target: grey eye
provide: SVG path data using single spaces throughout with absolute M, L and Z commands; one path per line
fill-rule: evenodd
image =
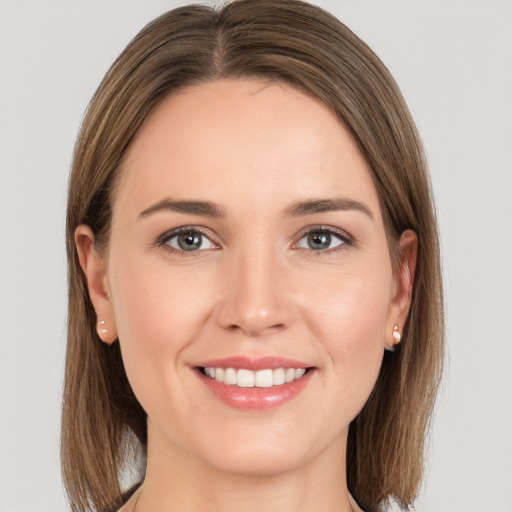
M 320 251 L 334 248 L 339 246 L 344 243 L 340 236 L 328 231 L 312 231 L 303 236 L 297 245 L 301 248 L 311 249 L 316 251 Z
M 204 235 L 197 231 L 190 230 L 170 237 L 166 243 L 173 248 L 179 250 L 188 252 L 209 249 L 214 247 L 213 243 Z

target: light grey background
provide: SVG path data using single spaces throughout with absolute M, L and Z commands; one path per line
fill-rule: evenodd
M 317 3 L 333 12 L 373 47 L 397 78 L 415 116 L 427 148 L 441 224 L 447 303 L 448 353 L 446 373 L 433 426 L 425 486 L 417 505 L 418 512 L 512 512 L 512 338 L 510 325 L 512 306 L 512 0 L 402 1 L 325 0 Z M 135 33 L 148 21 L 179 2 L 155 0 L 0 0 L 0 512 L 55 512 L 67 510 L 59 474 L 58 437 L 65 337 L 66 271 L 64 248 L 65 194 L 73 144 L 85 106 L 109 65 Z

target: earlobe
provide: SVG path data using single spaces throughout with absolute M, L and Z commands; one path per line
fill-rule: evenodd
M 402 233 L 399 241 L 400 249 L 400 258 L 398 271 L 395 277 L 395 284 L 386 330 L 386 349 L 393 350 L 395 346 L 399 344 L 401 340 L 403 327 L 407 319 L 411 304 L 416 266 L 418 245 L 418 239 L 416 233 L 411 230 L 407 230 Z
M 80 265 L 85 276 L 90 298 L 97 316 L 96 330 L 100 339 L 107 344 L 113 343 L 117 338 L 117 333 L 114 315 L 108 289 L 107 268 L 105 259 L 98 254 L 95 247 L 95 238 L 89 226 L 85 225 L 79 225 L 75 231 L 75 241 Z

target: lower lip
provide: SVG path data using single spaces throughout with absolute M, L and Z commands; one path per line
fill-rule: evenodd
M 291 382 L 276 386 L 272 386 L 267 388 L 257 388 L 259 387 L 246 388 L 225 384 L 205 375 L 201 370 L 197 369 L 200 378 L 214 395 L 227 405 L 234 408 L 248 410 L 263 410 L 277 407 L 294 398 L 307 386 L 311 379 L 311 375 L 315 372 L 313 369 L 308 370 L 305 375 L 298 379 Z

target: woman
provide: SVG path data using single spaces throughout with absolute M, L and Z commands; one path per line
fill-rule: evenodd
M 393 499 L 406 508 L 413 504 L 421 478 L 423 445 L 441 370 L 443 338 L 442 289 L 435 215 L 421 143 L 406 106 L 390 74 L 373 52 L 341 23 L 320 9 L 299 1 L 239 0 L 219 10 L 190 5 L 167 13 L 145 27 L 113 64 L 92 100 L 77 143 L 69 189 L 67 243 L 70 270 L 69 323 L 62 434 L 63 473 L 73 510 L 118 510 L 122 511 L 267 509 L 271 510 L 378 511 Z M 142 458 L 144 480 L 123 495 L 120 480 Z

